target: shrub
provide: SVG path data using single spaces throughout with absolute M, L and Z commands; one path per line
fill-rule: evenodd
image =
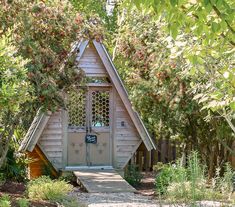
M 10 196 L 6 194 L 4 195 L 0 198 L 0 206 L 3 207 L 11 207 Z
M 166 193 L 167 188 L 170 182 L 171 184 L 172 180 L 173 172 L 173 167 L 170 165 L 165 165 L 160 171 L 157 175 L 155 182 L 155 185 L 157 189 L 157 192 L 161 194 Z
M 29 205 L 29 201 L 25 198 L 20 198 L 18 201 L 18 203 L 19 207 L 28 207 Z
M 180 162 L 178 161 L 177 160 L 176 164 L 165 164 L 160 166 L 162 167 L 157 170 L 159 170 L 159 174 L 158 172 L 155 182 L 155 185 L 157 189 L 157 192 L 161 194 L 166 193 L 168 187 L 170 183 L 175 182 L 175 183 L 179 182 L 183 182 L 187 180 L 187 174 L 186 169 L 180 166 Z
M 143 177 L 141 173 L 138 168 L 138 166 L 134 165 L 128 165 L 127 172 L 126 170 L 125 175 L 124 177 L 127 182 L 131 185 L 134 186 L 138 186 L 140 184 L 141 180 Z
M 26 177 L 27 177 L 26 174 L 27 165 L 29 162 L 29 160 L 22 154 L 17 154 L 15 151 L 17 150 L 12 146 L 10 146 L 10 147 L 7 154 L 6 159 L 3 166 L 1 167 L 0 172 L 0 179 L 7 180 L 11 180 L 20 182 L 25 181 Z
M 62 180 L 52 180 L 48 177 L 44 176 L 42 176 L 37 179 L 33 180 L 29 182 L 27 188 L 28 196 L 30 199 L 41 200 L 47 200 L 55 202 L 60 202 L 64 199 L 66 198 L 68 192 L 70 192 L 73 188 L 71 185 L 66 182 Z

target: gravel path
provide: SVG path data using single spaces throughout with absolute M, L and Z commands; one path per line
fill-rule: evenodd
M 73 196 L 77 197 L 79 202 L 81 205 L 81 207 L 189 207 L 193 205 L 175 204 L 162 204 L 158 201 L 153 199 L 153 197 L 149 196 L 144 196 L 139 194 L 129 193 L 86 193 L 79 191 L 74 191 L 71 196 Z M 222 203 L 218 202 L 207 201 L 203 201 L 201 202 L 197 202 L 197 207 L 217 207 L 228 206 L 232 207 L 232 205 L 223 205 Z
M 83 204 L 84 206 L 93 207 L 156 207 L 160 206 L 156 204 L 150 197 L 132 193 L 88 193 L 74 192 L 73 195 L 77 197 L 79 201 L 79 203 Z

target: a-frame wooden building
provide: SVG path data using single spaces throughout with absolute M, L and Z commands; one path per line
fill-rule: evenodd
M 43 114 L 39 112 L 32 123 L 30 128 L 21 145 L 20 150 L 27 152 L 32 157 L 38 160 L 29 165 L 31 178 L 41 175 L 44 167 L 52 167 L 54 173 L 59 170 L 70 170 L 72 171 L 83 168 L 106 168 L 123 169 L 134 154 L 142 142 L 149 151 L 156 148 L 138 114 L 134 111 L 128 98 L 127 92 L 103 44 L 94 40 L 92 41 L 83 41 L 78 44 L 76 60 L 79 68 L 84 71 L 86 78 L 86 85 L 77 90 L 71 90 L 66 94 L 67 110 L 59 110 L 54 113 Z

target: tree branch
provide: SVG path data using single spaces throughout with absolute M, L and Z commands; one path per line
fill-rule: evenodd
M 217 7 L 213 4 L 212 4 L 211 0 L 209 0 L 210 3 L 215 12 L 220 19 L 222 19 L 221 14 L 221 13 Z M 224 20 L 227 25 L 228 29 L 234 34 L 235 34 L 235 31 L 232 27 L 227 20 Z
M 228 115 L 224 115 L 224 117 L 229 125 L 235 134 L 235 127 L 232 122 L 230 118 L 229 119 Z

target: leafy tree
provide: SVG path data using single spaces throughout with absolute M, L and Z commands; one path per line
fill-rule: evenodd
M 173 38 L 172 43 L 173 53 L 177 52 L 183 54 L 184 58 L 188 60 L 188 67 L 184 75 L 189 75 L 193 79 L 192 83 L 195 89 L 194 93 L 198 101 L 204 105 L 203 109 L 210 109 L 217 112 L 226 119 L 231 129 L 235 132 L 234 121 L 234 93 L 235 95 L 234 86 L 234 69 L 235 21 L 234 15 L 235 2 L 231 0 L 221 0 L 217 1 L 211 0 L 189 1 L 183 0 L 178 1 L 172 0 L 161 1 L 159 0 L 154 1 L 134 0 L 126 0 L 125 5 L 130 7 L 134 5 L 140 10 L 153 14 L 153 20 L 159 20 L 166 22 L 165 29 Z
M 27 65 L 27 74 L 31 84 L 34 86 L 34 91 L 36 108 L 42 105 L 47 109 L 52 109 L 62 103 L 62 100 L 60 94 L 61 89 L 68 84 L 69 77 L 73 76 L 73 72 L 69 71 L 67 67 L 61 68 L 61 67 L 70 50 L 70 46 L 78 37 L 80 26 L 82 23 L 79 15 L 77 16 L 70 4 L 66 1 L 39 1 L 37 2 L 29 0 L 25 1 L 17 0 L 19 1 L 7 2 L 5 1 L 1 2 L 1 8 L 2 30 L 3 32 L 9 28 L 12 28 L 16 44 L 19 49 L 18 53 L 30 60 Z
M 131 7 L 134 3 L 139 10 L 146 10 L 146 12 L 153 12 L 156 18 L 160 18 L 165 20 L 167 24 L 167 28 L 173 38 L 176 38 L 179 33 L 193 33 L 193 35 L 203 39 L 203 44 L 209 45 L 214 44 L 219 45 L 220 41 L 218 41 L 220 36 L 231 45 L 235 46 L 234 32 L 235 34 L 235 20 L 234 15 L 235 2 L 232 0 L 218 0 L 220 1 L 210 0 L 189 1 L 187 0 L 153 0 L 149 1 L 141 0 L 126 0 L 125 3 Z
M 29 98 L 29 93 L 31 88 L 27 79 L 27 71 L 25 66 L 28 62 L 21 57 L 17 55 L 17 49 L 12 45 L 12 41 L 8 32 L 8 36 L 2 36 L 0 39 L 0 101 L 0 167 L 3 163 L 7 154 L 10 141 L 18 124 L 20 123 L 21 109 L 21 105 L 25 103 Z
M 222 164 L 228 157 L 227 151 L 231 152 L 230 146 L 233 139 L 231 129 L 227 126 L 223 120 L 217 119 L 203 120 L 207 115 L 207 111 L 200 111 L 201 106 L 193 99 L 194 93 L 198 93 L 199 88 L 195 87 L 196 83 L 204 88 L 203 84 L 207 83 L 206 77 L 197 80 L 195 76 L 188 75 L 192 70 L 192 64 L 185 58 L 184 54 L 185 46 L 194 44 L 189 35 L 183 35 L 179 39 L 175 40 L 164 30 L 166 23 L 161 20 L 156 21 L 151 14 L 147 15 L 139 12 L 133 9 L 125 13 L 125 17 L 120 26 L 116 49 L 115 63 L 119 66 L 121 74 L 129 90 L 130 96 L 135 106 L 140 113 L 148 127 L 158 139 L 169 139 L 177 143 L 181 144 L 182 150 L 185 142 L 188 149 L 193 148 L 198 149 L 203 155 L 205 152 L 204 160 L 210 168 L 210 172 L 213 173 L 214 166 Z M 214 151 L 220 152 L 219 161 L 215 161 L 215 156 Z M 205 156 L 209 154 L 212 156 Z

